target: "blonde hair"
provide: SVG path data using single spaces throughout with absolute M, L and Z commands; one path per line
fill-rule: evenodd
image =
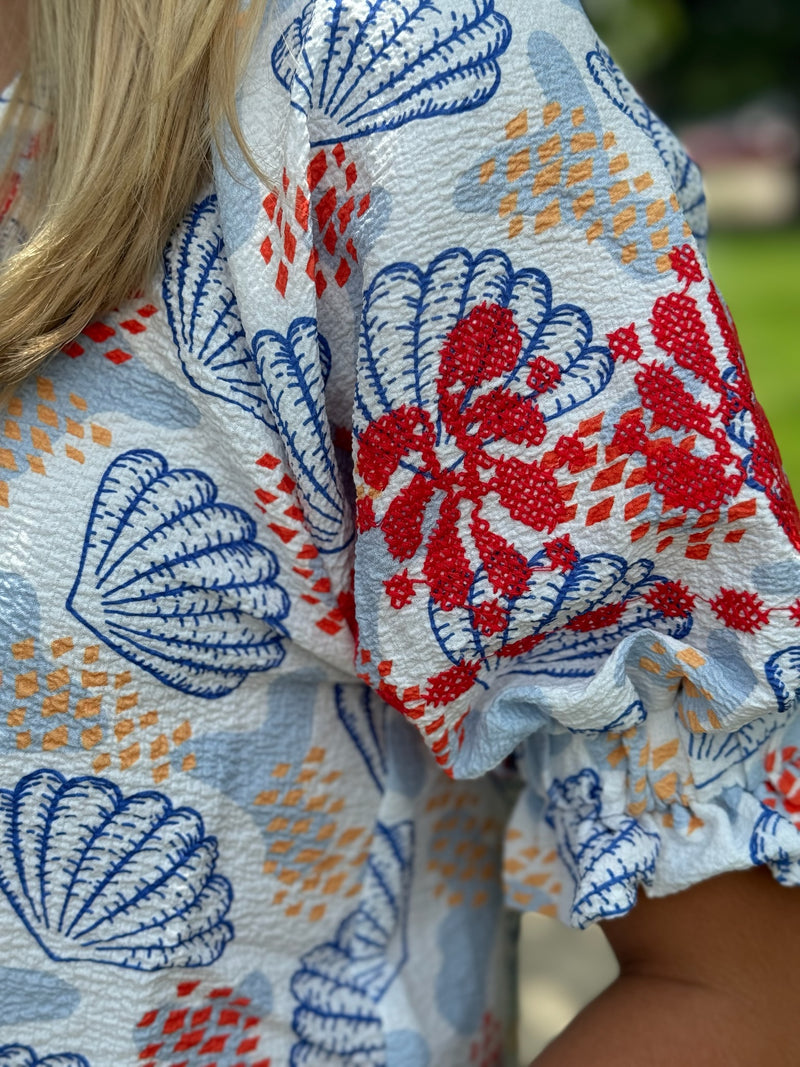
M 48 355 L 75 337 L 93 318 L 125 300 L 152 278 L 169 234 L 210 176 L 210 147 L 225 118 L 250 165 L 256 168 L 242 137 L 235 110 L 235 92 L 267 0 L 253 0 L 244 14 L 234 0 L 30 0 L 28 56 L 3 122 L 23 130 L 39 117 L 44 129 L 37 156 L 29 171 L 22 210 L 29 237 L 0 267 L 0 382 L 15 383 L 30 375 Z M 12 177 L 14 158 L 6 166 L 5 183 Z M 13 157 L 20 154 L 22 141 L 18 136 Z

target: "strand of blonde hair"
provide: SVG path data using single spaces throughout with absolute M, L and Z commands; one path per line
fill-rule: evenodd
M 234 0 L 30 0 L 28 56 L 4 121 L 24 130 L 37 114 L 44 124 L 44 134 L 25 194 L 24 220 L 31 237 L 0 266 L 0 383 L 17 383 L 31 374 L 49 355 L 77 336 L 92 319 L 123 302 L 152 278 L 168 236 L 210 175 L 210 148 L 223 119 L 227 121 L 248 162 L 256 169 L 236 120 L 235 95 L 246 57 L 258 28 L 266 0 L 253 0 L 243 15 Z

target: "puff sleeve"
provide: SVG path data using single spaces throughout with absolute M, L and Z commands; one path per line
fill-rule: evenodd
M 291 14 L 270 53 L 271 70 L 309 131 L 306 195 L 315 250 L 303 264 L 316 294 L 318 329 L 333 357 L 334 407 L 353 394 L 356 670 L 371 687 L 417 726 L 444 772 L 459 777 L 483 776 L 515 753 L 526 782 L 506 835 L 506 883 L 512 905 L 553 913 L 578 926 L 628 910 L 641 883 L 657 896 L 726 870 L 766 863 L 785 884 L 800 884 L 796 696 L 800 675 L 800 527 L 772 435 L 752 391 L 734 326 L 705 266 L 703 183 L 674 137 L 639 99 L 597 39 L 578 4 L 562 0 L 449 0 L 435 7 L 409 0 L 309 3 Z

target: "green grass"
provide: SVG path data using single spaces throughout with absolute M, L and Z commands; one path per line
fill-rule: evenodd
M 709 258 L 712 273 L 735 319 L 756 392 L 772 424 L 786 470 L 796 495 L 800 497 L 800 227 L 781 231 L 715 233 L 711 240 Z

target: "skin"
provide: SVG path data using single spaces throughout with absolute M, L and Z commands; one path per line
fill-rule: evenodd
M 800 1061 L 796 965 L 800 958 L 800 889 L 780 887 L 764 868 L 722 875 L 674 895 L 653 900 L 641 895 L 635 908 L 626 916 L 601 925 L 620 963 L 620 976 L 536 1059 L 534 1067 L 765 1067 L 795 1067 Z M 26 0 L 0 0 L 0 87 L 7 86 L 19 70 L 26 46 Z
M 781 887 L 764 867 L 721 875 L 676 894 L 652 900 L 640 894 L 636 907 L 627 915 L 601 925 L 620 963 L 620 977 L 585 1009 L 534 1063 L 536 1067 L 703 1067 L 794 1067 L 800 1060 L 796 966 L 800 955 L 800 889 Z

